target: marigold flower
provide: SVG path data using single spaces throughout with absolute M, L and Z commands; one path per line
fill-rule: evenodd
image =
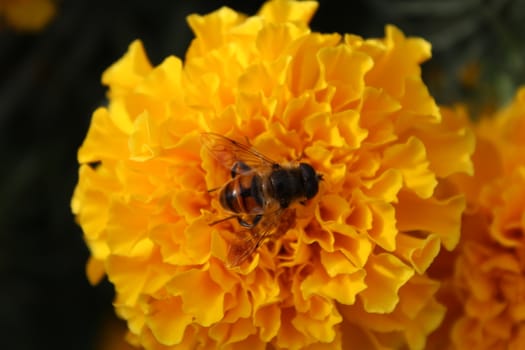
M 53 0 L 0 0 L 0 22 L 5 22 L 8 26 L 21 31 L 36 31 L 41 30 L 44 26 L 48 24 L 55 14 L 56 5 Z
M 490 118 L 482 119 L 476 126 L 477 146 L 473 158 L 476 173 L 473 178 L 458 176 L 456 182 L 467 197 L 468 208 L 463 219 L 462 238 L 456 254 L 453 276 L 447 281 L 448 293 L 456 298 L 449 298 L 453 316 L 451 335 L 453 346 L 459 349 L 525 349 L 525 343 L 525 234 L 525 139 L 525 88 L 521 88 L 511 105 L 503 109 Z
M 403 347 L 423 349 L 426 335 L 439 325 L 445 310 L 434 297 L 439 284 L 425 274 L 442 246 L 449 250 L 457 245 L 464 200 L 447 186 L 448 177 L 459 172 L 471 173 L 472 134 L 450 114 L 441 112 L 422 81 L 419 64 L 430 57 L 430 45 L 420 38 L 407 38 L 395 27 L 387 26 L 385 38 L 367 40 L 355 35 L 313 33 L 307 25 L 318 5 L 312 1 L 272 1 L 265 4 L 256 16 L 247 17 L 225 7 L 205 16 L 192 15 L 187 19 L 196 36 L 184 61 L 170 56 L 155 68 L 150 65 L 140 41 L 132 42 L 126 55 L 103 74 L 103 82 L 109 86 L 109 105 L 96 110 L 86 139 L 79 151 L 79 180 L 71 205 L 93 256 L 86 267 L 89 279 L 95 284 L 105 273 L 116 288 L 115 309 L 128 324 L 132 341 L 148 349 L 264 349 L 268 344 L 275 349 L 365 348 Z M 281 161 L 299 159 L 312 165 L 323 177 L 319 194 L 303 206 L 296 206 L 296 224 L 280 239 L 260 247 L 251 259 L 237 268 L 228 268 L 226 259 L 232 224 L 209 226 L 209 217 L 222 211 L 215 195 L 206 190 L 223 185 L 229 178 L 229 170 L 221 167 L 200 145 L 200 133 L 210 131 L 238 140 L 248 139 L 259 151 Z

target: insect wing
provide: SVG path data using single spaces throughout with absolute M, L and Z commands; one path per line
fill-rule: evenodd
M 288 208 L 286 209 L 279 209 L 269 213 L 265 214 L 258 225 L 253 228 L 253 235 L 262 239 L 271 238 L 275 239 L 280 237 L 285 234 L 288 230 L 294 226 L 296 222 L 296 213 L 295 209 Z
M 244 230 L 246 237 L 242 238 L 241 237 L 237 238 L 230 242 L 227 258 L 228 264 L 231 267 L 236 267 L 241 265 L 245 261 L 251 257 L 261 243 L 261 239 L 250 235 L 249 230 Z
M 296 211 L 293 209 L 280 209 L 273 212 L 265 214 L 260 223 L 250 230 L 245 230 L 235 233 L 239 236 L 231 242 L 228 253 L 228 262 L 231 267 L 235 267 L 240 265 L 252 256 L 265 240 L 270 239 L 276 239 L 284 235 L 289 229 L 295 225 L 296 219 Z
M 213 157 L 219 161 L 224 166 L 231 171 L 236 163 L 241 162 L 253 169 L 269 169 L 277 163 L 251 147 L 216 133 L 202 133 L 201 138 L 202 144 L 206 147 Z M 240 167 L 236 172 L 247 171 L 241 167 Z
M 228 264 L 232 267 L 238 266 L 251 257 L 263 242 L 267 238 L 271 236 L 277 227 L 277 218 L 276 213 L 269 214 L 265 214 L 259 223 L 252 228 L 236 232 L 236 238 L 231 241 L 228 252 Z

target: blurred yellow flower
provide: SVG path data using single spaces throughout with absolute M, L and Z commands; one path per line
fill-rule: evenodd
M 458 349 L 525 349 L 525 164 L 525 88 L 521 88 L 511 105 L 503 109 L 490 118 L 482 119 L 476 127 L 477 145 L 473 158 L 476 173 L 473 178 L 458 176 L 456 182 L 467 197 L 467 209 L 463 220 L 462 237 L 457 253 L 453 275 L 447 283 L 451 301 L 452 325 L 451 336 L 453 346 Z
M 38 31 L 48 24 L 55 14 L 56 8 L 56 3 L 52 0 L 0 0 L 0 23 L 4 22 L 9 27 L 22 31 Z
M 115 307 L 119 316 L 127 321 L 132 342 L 147 349 L 264 349 L 268 346 L 277 349 L 344 349 L 424 348 L 426 336 L 440 324 L 445 310 L 434 298 L 440 283 L 427 277 L 426 271 L 442 247 L 452 250 L 459 240 L 461 215 L 465 205 L 462 195 L 457 195 L 447 181 L 453 173 L 472 173 L 473 135 L 454 114 L 440 111 L 421 79 L 420 64 L 430 57 L 430 45 L 420 38 L 406 38 L 397 28 L 387 26 L 385 38 L 366 40 L 355 35 L 313 33 L 307 25 L 318 5 L 312 1 L 269 1 L 255 16 L 247 17 L 225 7 L 205 16 L 192 15 L 187 19 L 196 36 L 183 61 L 170 56 L 155 68 L 149 63 L 140 40 L 132 43 L 126 55 L 103 74 L 103 83 L 109 86 L 109 104 L 94 112 L 90 129 L 79 151 L 79 181 L 71 203 L 92 255 L 87 267 L 88 278 L 95 284 L 106 274 L 116 289 Z M 200 144 L 200 134 L 208 130 L 240 141 L 246 138 L 260 151 L 281 162 L 299 157 L 324 175 L 319 194 L 303 206 L 298 205 L 296 225 L 274 244 L 260 246 L 253 259 L 236 268 L 227 268 L 228 225 L 209 226 L 209 217 L 221 210 L 214 193 L 206 191 L 226 183 L 230 172 L 218 166 Z

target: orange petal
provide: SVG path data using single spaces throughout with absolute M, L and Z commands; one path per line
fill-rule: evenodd
M 182 301 L 180 297 L 173 297 L 165 300 L 155 300 L 150 303 L 150 309 L 146 317 L 146 323 L 150 328 L 157 340 L 164 345 L 170 346 L 181 343 L 187 326 L 192 323 L 192 319 L 191 315 L 185 313 L 182 308 Z
M 400 231 L 420 231 L 424 232 L 435 233 L 439 236 L 444 247 L 449 250 L 453 249 L 459 241 L 460 231 L 461 216 L 465 207 L 465 199 L 461 196 L 456 196 L 441 200 L 433 198 L 423 199 L 410 193 L 403 192 L 400 196 L 399 202 L 396 206 L 396 210 L 397 226 Z
M 393 251 L 396 247 L 396 237 L 398 233 L 398 230 L 396 226 L 395 209 L 388 203 L 377 201 L 369 204 L 373 218 L 372 221 L 372 226 L 367 232 L 368 236 L 379 246 L 387 251 Z
M 196 322 L 204 326 L 208 326 L 220 320 L 224 315 L 224 290 L 212 280 L 208 271 L 203 271 L 192 269 L 178 274 L 174 276 L 167 286 L 168 290 L 175 295 L 180 295 L 182 300 L 183 309 L 184 313 L 194 317 Z M 202 308 L 202 301 L 206 300 L 206 308 Z
M 420 140 L 414 137 L 410 137 L 406 143 L 394 145 L 386 149 L 382 163 L 383 170 L 392 168 L 397 169 L 401 172 L 406 187 L 412 190 L 422 198 L 428 198 L 432 195 L 437 183 L 434 173 L 430 171 L 425 146 Z
M 390 254 L 384 253 L 370 256 L 366 266 L 366 274 L 365 283 L 369 287 L 359 294 L 359 295 L 367 312 L 376 313 L 386 313 L 390 312 L 395 308 L 399 301 L 398 290 L 414 275 L 414 271 L 394 256 Z
M 366 287 L 365 280 L 365 270 L 359 270 L 353 273 L 349 273 L 338 275 L 334 277 L 330 277 L 324 270 L 324 268 L 319 267 L 304 279 L 301 285 L 301 290 L 305 299 L 306 299 L 313 295 L 321 295 L 327 298 L 336 300 L 341 303 L 346 304 L 354 304 L 356 295 L 363 291 Z
M 122 306 L 131 307 L 135 306 L 141 294 L 150 294 L 157 291 L 165 285 L 171 279 L 171 275 L 175 272 L 173 268 L 165 265 L 161 265 L 154 257 L 142 258 L 133 258 L 110 255 L 106 261 L 106 268 L 109 280 L 114 284 L 119 298 L 119 302 Z M 150 264 L 157 267 L 154 269 L 149 268 Z
M 104 263 L 102 260 L 98 260 L 93 257 L 90 257 L 86 266 L 86 274 L 88 278 L 89 283 L 92 285 L 97 285 L 102 279 L 105 275 L 105 268 Z
M 320 75 L 318 84 L 318 88 L 323 88 L 329 85 L 335 87 L 335 94 L 331 102 L 333 111 L 340 111 L 351 102 L 355 101 L 361 97 L 365 86 L 364 77 L 368 71 L 372 68 L 373 62 L 370 57 L 362 53 L 351 50 L 350 46 L 342 45 L 333 47 L 329 47 L 319 50 L 318 56 L 320 71 Z
M 397 244 L 396 255 L 404 259 L 411 264 L 411 265 L 419 274 L 423 274 L 427 270 L 434 260 L 439 252 L 440 251 L 441 241 L 437 234 L 431 234 L 424 238 L 413 237 L 410 234 L 402 233 L 397 234 Z
M 220 344 L 226 345 L 238 343 L 246 339 L 251 335 L 255 334 L 256 330 L 251 319 L 246 318 L 242 318 L 233 323 L 227 323 L 223 322 L 215 324 L 211 326 L 208 333 L 211 338 L 215 340 Z
M 264 306 L 258 309 L 254 316 L 254 325 L 258 327 L 261 340 L 267 343 L 277 335 L 281 325 L 281 320 L 280 316 L 281 310 L 278 304 L 271 304 L 270 305 Z

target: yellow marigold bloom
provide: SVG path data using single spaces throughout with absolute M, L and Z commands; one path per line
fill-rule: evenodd
M 89 279 L 95 284 L 105 273 L 116 288 L 115 308 L 119 316 L 128 321 L 131 341 L 148 349 L 338 349 L 424 348 L 425 337 L 441 323 L 445 308 L 434 299 L 439 283 L 426 276 L 426 271 L 442 247 L 453 250 L 459 239 L 461 215 L 465 206 L 463 197 L 455 194 L 447 184 L 450 175 L 460 172 L 471 173 L 472 134 L 449 113 L 441 113 L 421 80 L 420 63 L 430 57 L 430 45 L 420 38 L 407 38 L 397 29 L 388 25 L 385 38 L 367 40 L 355 35 L 312 33 L 307 24 L 318 6 L 314 1 L 270 1 L 255 16 L 247 17 L 225 7 L 205 16 L 193 15 L 187 19 L 196 36 L 184 61 L 170 56 L 155 68 L 149 63 L 140 40 L 131 44 L 127 53 L 103 74 L 103 83 L 109 86 L 109 105 L 95 110 L 88 135 L 79 151 L 79 182 L 71 203 L 92 255 L 87 267 Z M 249 261 L 236 268 L 227 268 L 229 225 L 210 226 L 209 218 L 222 212 L 215 194 L 207 191 L 228 182 L 229 171 L 218 164 L 200 144 L 200 133 L 210 131 L 238 140 L 248 139 L 255 148 L 279 161 L 299 159 L 312 165 L 323 177 L 319 194 L 304 206 L 298 205 L 296 225 L 273 244 L 263 244 Z
M 512 104 L 497 113 L 491 118 L 482 119 L 476 127 L 477 145 L 473 158 L 475 169 L 474 178 L 459 177 L 457 182 L 467 195 L 468 209 L 464 217 L 461 242 L 458 248 L 454 274 L 448 284 L 455 293 L 458 306 L 451 334 L 453 346 L 458 349 L 525 349 L 525 137 L 525 88 L 522 88 L 517 94 Z
M 55 14 L 56 6 L 55 2 L 52 0 L 0 0 L 0 23 L 5 22 L 10 27 L 22 31 L 36 31 L 41 30 L 44 26 L 48 24 Z

